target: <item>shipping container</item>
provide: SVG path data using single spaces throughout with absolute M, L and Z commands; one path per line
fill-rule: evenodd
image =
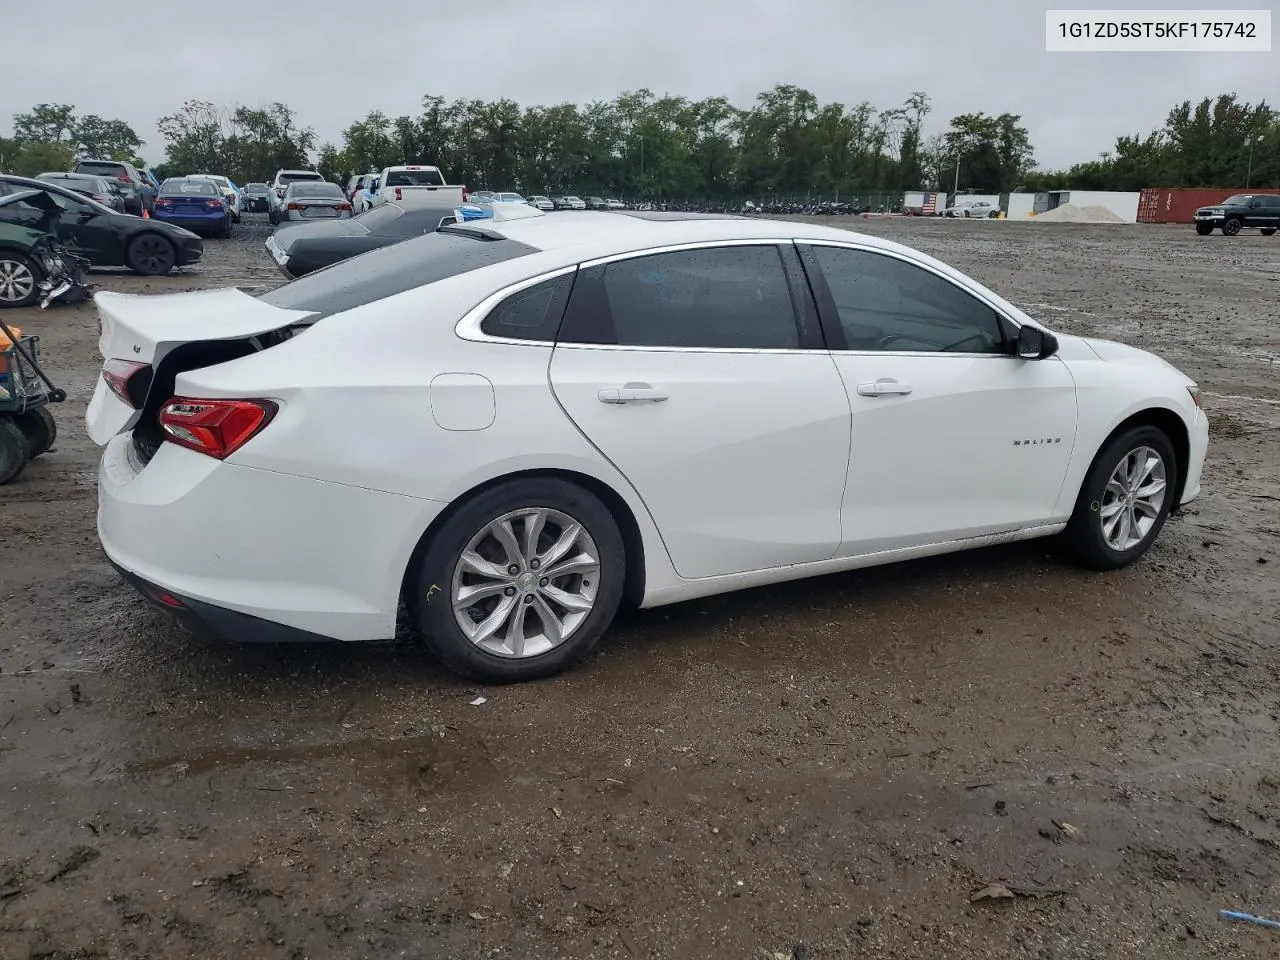
M 1138 212 L 1138 223 L 1150 223 L 1191 224 L 1194 220 L 1194 212 L 1200 207 L 1221 203 L 1232 195 L 1252 192 L 1246 189 L 1212 188 L 1146 188 L 1141 191 Z

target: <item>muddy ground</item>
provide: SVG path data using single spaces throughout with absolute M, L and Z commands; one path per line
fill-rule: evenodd
M 0 957 L 509 958 L 897 958 L 1146 958 L 1275 957 L 1280 933 L 1218 920 L 1220 907 L 1280 916 L 1280 482 L 1280 237 L 1196 238 L 1190 228 L 894 220 L 847 223 L 907 242 L 960 266 L 1061 330 L 1107 336 L 1157 351 L 1201 380 L 1213 425 L 1203 496 L 1133 569 L 1101 576 L 1067 566 L 1041 541 L 624 614 L 596 658 L 569 676 L 520 687 L 481 689 L 453 679 L 412 643 L 279 649 L 234 646 L 183 636 L 121 584 L 102 558 L 95 538 L 95 454 L 79 421 L 99 366 L 92 307 L 13 312 L 8 317 L 42 338 L 48 365 L 68 391 L 57 448 L 0 493 Z M 98 274 L 103 289 L 164 292 L 232 282 L 252 287 L 276 284 L 259 221 L 209 245 L 203 266 L 160 281 Z M 1037 895 L 970 903 L 971 894 L 993 880 Z

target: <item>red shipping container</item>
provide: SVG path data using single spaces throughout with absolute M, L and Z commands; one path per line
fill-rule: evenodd
M 1243 193 L 1258 192 L 1245 189 L 1209 188 L 1146 188 L 1141 191 L 1137 218 L 1140 223 L 1166 223 L 1189 224 L 1194 222 L 1194 213 L 1199 207 L 1221 203 L 1230 196 Z

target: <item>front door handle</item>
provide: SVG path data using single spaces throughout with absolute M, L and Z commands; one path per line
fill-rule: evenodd
M 869 397 L 899 395 L 906 395 L 912 393 L 912 386 L 901 383 L 891 378 L 880 378 L 873 382 L 859 384 L 857 391 L 859 395 Z
M 668 399 L 668 394 L 664 391 L 653 388 L 650 384 L 641 382 L 629 382 L 623 386 L 599 390 L 598 397 L 601 402 L 615 404 L 621 404 L 639 402 L 660 402 Z

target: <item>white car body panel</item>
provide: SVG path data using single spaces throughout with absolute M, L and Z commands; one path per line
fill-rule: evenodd
M 829 559 L 839 545 L 840 507 L 848 462 L 849 412 L 841 380 L 828 354 L 809 350 L 766 352 L 625 350 L 559 344 L 552 358 L 550 376 L 554 393 L 567 414 L 590 441 L 629 480 L 654 517 L 680 576 L 695 578 Z M 598 394 L 637 381 L 647 383 L 669 399 L 635 404 L 602 402 Z
M 644 551 L 643 606 L 1061 531 L 1096 450 L 1128 415 L 1155 407 L 1179 418 L 1188 428 L 1191 466 L 1182 503 L 1198 494 L 1208 428 L 1182 373 L 1144 351 L 1062 335 L 1058 354 L 1048 360 L 821 351 L 666 351 L 491 340 L 477 333 L 480 318 L 510 288 L 598 258 L 696 243 L 744 240 L 829 242 L 894 252 L 954 280 L 1018 324 L 1041 325 L 995 293 L 936 260 L 892 242 L 816 225 L 749 219 L 652 221 L 600 213 L 535 214 L 480 223 L 539 251 L 328 316 L 282 344 L 240 359 L 179 374 L 175 392 L 202 398 L 273 398 L 281 407 L 271 424 L 223 462 L 166 443 L 145 468 L 129 461 L 128 408 L 109 393 L 89 406 L 90 433 L 105 448 L 100 491 L 100 535 L 111 559 L 161 587 L 250 615 L 349 641 L 391 636 L 400 585 L 415 544 L 441 510 L 481 484 L 525 470 L 555 470 L 582 475 L 612 490 L 634 516 Z M 309 312 L 280 310 L 237 290 L 143 297 L 99 294 L 103 356 L 147 359 L 188 340 L 245 337 L 313 319 Z M 601 403 L 598 393 L 633 381 L 666 389 L 666 401 L 631 405 Z M 862 398 L 858 384 L 887 376 L 910 382 L 909 396 Z M 458 397 L 483 381 L 493 385 L 482 416 L 459 413 Z M 927 476 L 944 462 L 955 464 L 947 490 Z M 1015 438 L 1056 442 L 1014 446 Z

